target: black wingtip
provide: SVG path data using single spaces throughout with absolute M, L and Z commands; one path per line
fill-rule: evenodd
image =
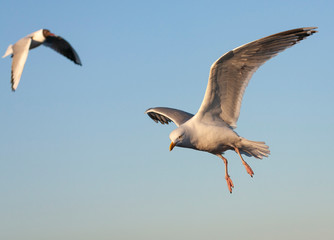
M 317 27 L 306 27 L 302 28 L 300 33 L 296 33 L 296 34 L 298 37 L 297 41 L 294 43 L 297 43 L 301 41 L 302 40 L 303 40 L 312 35 L 315 33 L 319 32 L 317 30 L 316 32 Z
M 82 66 L 82 63 L 79 57 L 77 55 L 72 61 L 77 65 Z
M 318 29 L 318 27 L 307 27 L 303 28 L 304 31 L 308 31 L 305 33 L 309 36 L 313 34 L 319 32 L 315 29 Z
M 15 92 L 15 88 L 13 87 L 14 85 L 13 70 L 11 68 L 11 88 L 12 92 Z

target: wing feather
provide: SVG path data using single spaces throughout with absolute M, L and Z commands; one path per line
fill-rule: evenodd
M 31 42 L 31 38 L 30 37 L 26 37 L 21 39 L 13 45 L 13 50 L 11 74 L 11 79 L 12 91 L 15 91 L 20 81 L 21 76 L 24 68 L 25 63 L 27 59 Z
M 157 107 L 155 108 L 151 108 L 145 111 L 146 114 L 153 120 L 157 123 L 159 122 L 162 124 L 170 124 L 168 123 L 173 122 L 178 126 L 179 126 L 187 121 L 194 116 L 193 115 L 193 114 L 188 113 L 181 110 L 171 108 L 161 107 Z
M 76 64 L 81 65 L 81 61 L 78 55 L 74 49 L 66 40 L 59 36 L 47 36 L 46 39 L 43 44 L 44 45 L 51 48 L 57 52 L 61 54 L 72 61 Z
M 241 104 L 244 92 L 254 72 L 264 63 L 281 52 L 309 36 L 317 32 L 315 27 L 305 27 L 286 31 L 265 37 L 241 46 L 228 52 L 221 57 L 211 66 L 208 83 L 205 95 L 197 116 L 204 119 L 208 118 L 212 119 L 219 118 L 228 123 L 231 127 L 235 128 L 240 112 Z

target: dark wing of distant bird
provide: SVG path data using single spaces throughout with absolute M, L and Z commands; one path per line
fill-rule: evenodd
M 172 121 L 178 126 L 179 126 L 187 121 L 194 116 L 193 115 L 193 114 L 188 113 L 181 110 L 171 108 L 161 107 L 155 107 L 157 108 L 152 108 L 148 109 L 145 113 L 152 119 L 157 123 L 159 122 L 163 124 L 167 124 Z
M 44 45 L 51 48 L 64 56 L 71 60 L 75 63 L 79 65 L 82 65 L 79 57 L 75 50 L 73 48 L 66 40 L 59 36 L 47 36 L 46 39 L 43 44 Z

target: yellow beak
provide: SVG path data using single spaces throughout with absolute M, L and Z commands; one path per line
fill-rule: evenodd
M 177 145 L 173 142 L 171 142 L 169 149 L 170 151 L 174 150 L 172 149 Z

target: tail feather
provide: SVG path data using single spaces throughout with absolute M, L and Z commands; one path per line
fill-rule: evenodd
M 269 147 L 264 143 L 266 142 L 251 141 L 244 138 L 241 138 L 240 151 L 248 156 L 253 156 L 257 158 L 261 159 L 264 157 L 268 157 L 268 156 L 270 153 Z
M 9 45 L 6 51 L 6 53 L 1 57 L 4 58 L 8 56 L 8 55 L 13 54 L 13 46 L 11 45 Z

